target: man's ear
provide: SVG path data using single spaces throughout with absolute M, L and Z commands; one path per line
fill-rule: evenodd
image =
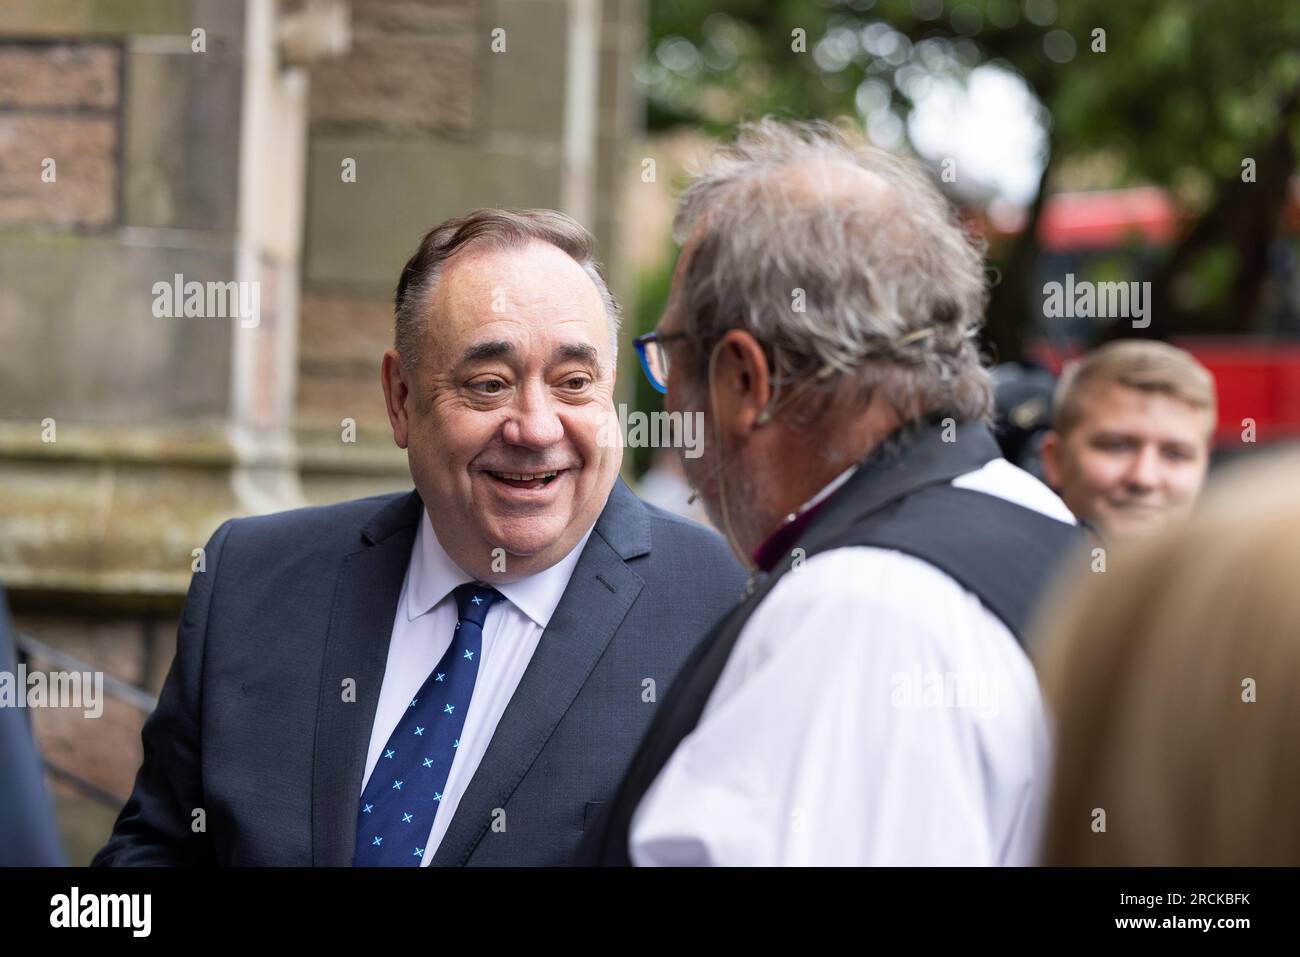
M 716 356 L 711 360 L 713 393 L 717 413 L 729 430 L 743 437 L 765 421 L 764 412 L 771 398 L 772 388 L 771 372 L 762 348 L 754 337 L 745 330 L 733 329 L 726 333 L 715 347 Z
M 409 382 L 398 351 L 390 348 L 383 355 L 381 365 L 381 382 L 385 399 L 385 404 L 395 443 L 399 448 L 406 449 L 408 444 L 409 432 L 408 406 L 413 397 L 413 382 Z
M 1040 457 L 1043 467 L 1044 475 L 1049 486 L 1055 490 L 1060 490 L 1061 468 L 1061 437 L 1056 431 L 1050 430 L 1044 435 L 1040 449 Z

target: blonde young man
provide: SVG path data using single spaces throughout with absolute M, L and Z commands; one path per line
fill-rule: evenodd
M 1107 344 L 1088 355 L 1080 364 L 1067 370 L 1057 388 L 1052 431 L 1045 436 L 1042 451 L 1045 477 L 1074 514 L 1112 538 L 1138 536 L 1190 512 L 1203 485 L 1217 413 L 1213 376 L 1185 350 L 1157 341 L 1125 340 Z

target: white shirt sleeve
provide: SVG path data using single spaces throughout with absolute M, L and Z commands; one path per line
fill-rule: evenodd
M 633 821 L 630 849 L 634 863 L 645 865 L 974 865 L 1030 862 L 1048 756 L 1043 708 L 1032 666 L 1006 627 L 951 578 L 919 559 L 878 548 L 845 548 L 815 556 L 780 582 L 746 625 L 697 728 L 682 743 L 642 802 Z

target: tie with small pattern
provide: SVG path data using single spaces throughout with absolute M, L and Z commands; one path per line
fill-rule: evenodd
M 491 605 L 503 596 L 488 585 L 468 583 L 454 589 L 458 620 L 451 645 L 410 703 L 388 741 L 370 777 L 360 802 L 354 866 L 417 866 L 421 863 L 456 751 L 475 684 L 482 643 L 484 621 Z

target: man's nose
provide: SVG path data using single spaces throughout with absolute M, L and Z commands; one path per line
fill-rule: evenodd
M 545 388 L 524 389 L 513 406 L 503 429 L 503 439 L 509 444 L 539 450 L 555 445 L 564 437 L 564 426 L 559 416 L 555 401 Z
M 1144 490 L 1152 490 L 1159 485 L 1161 464 L 1159 457 L 1159 451 L 1155 444 L 1144 444 L 1132 460 L 1126 479 L 1130 486 Z

